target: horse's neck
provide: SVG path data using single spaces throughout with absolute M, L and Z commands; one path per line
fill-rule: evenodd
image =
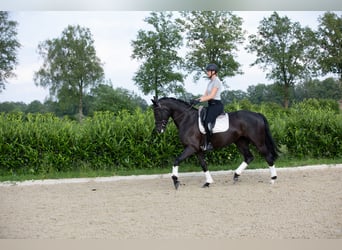
M 194 116 L 197 112 L 189 108 L 182 109 L 178 107 L 176 108 L 174 108 L 172 113 L 171 116 L 175 124 L 178 128 L 183 124 L 185 120 L 191 120 L 191 117 L 195 117 Z

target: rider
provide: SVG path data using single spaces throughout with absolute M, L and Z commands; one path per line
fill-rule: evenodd
M 205 142 L 201 149 L 204 151 L 208 151 L 213 149 L 211 142 L 212 130 L 216 119 L 220 114 L 224 112 L 224 107 L 221 101 L 222 83 L 217 75 L 218 71 L 218 67 L 215 63 L 211 63 L 207 65 L 206 70 L 207 75 L 210 80 L 205 91 L 204 95 L 197 99 L 191 101 L 192 104 L 196 104 L 202 102 L 208 101 L 207 115 L 204 122 L 206 133 Z

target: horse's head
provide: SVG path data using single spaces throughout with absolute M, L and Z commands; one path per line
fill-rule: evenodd
M 162 133 L 165 131 L 170 115 L 171 115 L 169 109 L 161 104 L 157 97 L 153 97 L 155 98 L 151 100 L 153 104 L 153 109 L 154 113 L 156 130 L 158 133 Z

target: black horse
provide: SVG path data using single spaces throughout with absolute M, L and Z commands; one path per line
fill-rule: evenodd
M 274 183 L 277 176 L 274 163 L 278 156 L 278 149 L 271 135 L 268 123 L 264 115 L 249 111 L 242 110 L 229 113 L 229 128 L 226 132 L 218 133 L 214 133 L 211 140 L 214 150 L 235 143 L 244 158 L 244 160 L 239 167 L 235 170 L 234 177 L 234 182 L 236 182 L 242 172 L 254 158 L 249 148 L 250 143 L 254 144 L 260 153 L 267 160 L 271 174 L 271 183 Z M 178 169 L 180 162 L 192 155 L 196 153 L 206 177 L 206 182 L 202 187 L 208 187 L 213 180 L 208 170 L 204 157 L 204 153 L 200 147 L 204 140 L 204 135 L 200 132 L 198 123 L 199 119 L 198 109 L 194 108 L 188 103 L 178 99 L 165 97 L 160 99 L 154 98 L 153 105 L 156 129 L 158 133 L 162 133 L 166 128 L 170 116 L 179 130 L 179 136 L 184 148 L 182 154 L 175 159 L 172 171 L 172 177 L 175 188 L 178 189 L 180 183 L 178 179 Z

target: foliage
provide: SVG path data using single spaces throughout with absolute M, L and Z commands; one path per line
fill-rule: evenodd
M 83 98 L 84 115 L 91 116 L 97 111 L 111 111 L 116 113 L 123 109 L 129 110 L 132 114 L 138 106 L 143 110 L 146 110 L 148 105 L 145 100 L 128 90 L 121 88 L 114 89 L 112 86 L 101 84 L 100 85 L 92 89 L 90 93 Z M 77 112 L 77 104 L 72 105 L 70 104 L 66 104 L 61 101 L 55 101 L 51 99 L 47 99 L 44 103 L 36 100 L 28 104 L 21 102 L 6 102 L 0 103 L 0 112 L 10 113 L 11 112 L 36 113 L 53 113 L 59 117 L 64 117 L 66 116 L 74 120 Z
M 328 78 L 321 81 L 317 79 L 308 79 L 298 83 L 296 86 L 290 88 L 289 93 L 291 100 L 289 103 L 289 107 L 294 102 L 300 102 L 304 100 L 309 98 L 324 99 L 331 99 L 337 101 L 342 98 L 342 89 L 339 81 L 332 78 Z M 260 104 L 264 102 L 272 102 L 281 105 L 283 104 L 282 97 L 282 87 L 278 84 L 260 84 L 256 85 L 251 85 L 247 88 L 247 92 L 244 97 L 255 104 Z
M 296 85 L 294 91 L 294 95 L 295 95 L 294 99 L 298 102 L 298 101 L 302 101 L 305 99 L 311 98 L 320 99 L 332 99 L 337 101 L 342 99 L 342 86 L 340 82 L 339 81 L 332 78 L 328 78 L 321 81 L 317 79 L 312 79 L 304 81 Z
M 147 108 L 147 104 L 145 100 L 134 94 L 134 93 L 122 88 L 118 88 L 114 89 L 111 85 L 100 84 L 100 85 L 92 89 L 90 95 L 85 101 L 87 106 L 89 106 L 88 114 L 92 114 L 97 111 L 110 111 L 116 113 L 122 110 L 127 110 L 132 113 L 138 106 L 144 110 Z
M 17 32 L 16 27 L 18 23 L 9 19 L 9 15 L 8 12 L 0 11 L 0 94 L 5 87 L 5 84 L 8 78 L 16 76 L 13 71 L 15 67 L 18 62 L 17 55 L 17 51 L 21 46 L 17 39 Z
M 24 112 L 26 110 L 27 106 L 28 105 L 23 102 L 4 102 L 0 103 L 0 112 L 6 112 L 4 113 L 15 112 Z
M 317 32 L 318 42 L 318 63 L 320 66 L 323 74 L 332 73 L 338 74 L 340 82 L 342 82 L 342 27 L 342 15 L 338 16 L 337 14 L 330 12 L 326 12 L 323 16 L 319 18 L 319 28 Z
M 308 27 L 302 28 L 298 22 L 291 22 L 288 17 L 281 17 L 275 12 L 268 18 L 264 18 L 260 23 L 258 30 L 258 34 L 253 34 L 249 36 L 249 45 L 246 47 L 249 52 L 257 52 L 257 58 L 255 62 L 250 65 L 260 64 L 263 69 L 268 71 L 266 77 L 273 80 L 282 86 L 284 91 L 284 105 L 287 109 L 289 102 L 289 89 L 299 80 L 308 76 L 313 65 L 313 55 L 315 40 L 314 32 Z
M 280 85 L 278 84 L 268 84 L 270 85 L 263 84 L 260 84 L 256 85 L 251 85 L 247 88 L 247 92 L 248 100 L 255 104 L 260 104 L 264 102 L 268 102 L 279 103 L 277 104 L 281 105 L 283 104 L 282 97 L 282 90 Z
M 150 16 L 145 19 L 148 24 L 152 25 L 154 30 L 147 31 L 139 30 L 136 40 L 132 41 L 133 52 L 131 56 L 134 59 L 143 60 L 143 63 L 135 74 L 133 79 L 145 95 L 146 94 L 153 93 L 156 97 L 184 91 L 183 86 L 183 74 L 175 70 L 180 69 L 182 65 L 182 60 L 178 55 L 178 50 L 182 44 L 182 38 L 180 35 L 178 26 L 171 20 L 172 16 L 172 12 L 152 12 Z
M 331 158 L 342 155 L 342 116 L 339 112 L 338 107 L 336 111 L 336 102 L 322 101 L 314 99 L 309 99 L 301 103 L 294 105 L 287 119 L 285 131 L 285 135 L 281 141 L 287 147 L 289 154 L 295 157 L 320 157 Z
M 83 101 L 84 113 L 87 116 L 92 116 L 95 111 L 111 111 L 116 113 L 123 109 L 133 112 L 138 107 L 146 111 L 147 105 L 145 100 L 128 90 L 121 88 L 113 88 L 111 85 L 99 84 L 99 86 L 92 88 L 91 92 L 85 96 Z M 321 81 L 317 79 L 307 80 L 298 84 L 293 88 L 291 88 L 291 96 L 292 100 L 289 106 L 294 102 L 300 102 L 307 98 L 330 99 L 337 101 L 342 98 L 342 92 L 341 87 L 338 81 L 332 78 L 328 78 Z M 239 90 L 227 90 L 222 92 L 221 97 L 224 104 L 230 104 L 235 102 L 239 102 L 245 99 L 254 104 L 271 103 L 282 105 L 281 87 L 277 84 L 260 84 L 248 86 L 247 92 Z M 74 119 L 77 108 L 77 104 L 73 105 L 66 105 L 60 101 L 55 101 L 49 99 L 42 103 L 36 100 L 28 104 L 20 102 L 6 102 L 0 103 L 0 112 L 16 112 L 20 111 L 26 113 L 43 113 L 50 112 L 59 117 L 67 116 Z M 188 101 L 197 97 L 190 93 L 184 92 L 175 95 L 178 98 Z
M 29 103 L 25 109 L 25 113 L 46 113 L 47 111 L 47 105 L 42 104 L 40 101 L 36 100 L 34 102 L 33 100 L 30 104 Z
M 138 108 L 133 114 L 123 111 L 115 115 L 111 112 L 96 112 L 92 118 L 86 118 L 81 124 L 69 120 L 57 118 L 51 114 L 27 114 L 20 113 L 0 114 L 0 153 L 0 164 L 2 172 L 10 172 L 14 174 L 27 173 L 40 174 L 81 169 L 86 167 L 94 170 L 107 169 L 114 171 L 125 168 L 129 169 L 155 167 L 165 165 L 176 146 L 172 147 L 169 143 L 178 139 L 169 137 L 174 135 L 172 128 L 162 137 L 157 137 L 152 133 L 154 120 L 151 110 L 144 113 Z
M 231 103 L 235 101 L 240 101 L 244 99 L 247 99 L 248 97 L 247 93 L 241 90 L 226 90 L 221 93 L 221 99 L 224 105 L 225 104 Z
M 88 28 L 83 28 L 78 25 L 74 26 L 69 25 L 62 33 L 61 37 L 45 41 L 39 44 L 38 48 L 40 56 L 44 59 L 42 67 L 35 73 L 34 80 L 36 84 L 45 87 L 50 87 L 50 94 L 58 97 L 64 105 L 73 104 L 79 106 L 79 114 L 80 120 L 83 116 L 83 97 L 89 88 L 95 86 L 103 80 L 104 74 L 100 59 L 96 55 L 93 38 Z
M 9 114 L 1 114 L 0 121 L 1 144 L 0 148 L 1 152 L 0 162 L 3 171 L 22 173 L 33 173 L 53 171 L 66 171 L 71 169 L 73 165 L 73 160 L 74 150 L 76 143 L 76 137 L 74 136 L 75 128 L 72 123 L 57 118 L 51 114 L 29 114 L 25 116 L 23 113 L 13 113 Z
M 57 117 L 50 113 L 42 114 L 0 113 L 0 173 L 17 175 L 24 174 L 37 174 L 42 175 L 58 172 L 81 171 L 85 169 L 95 171 L 110 171 L 114 174 L 122 170 L 149 169 L 165 168 L 172 165 L 175 157 L 179 155 L 183 148 L 179 141 L 175 125 L 171 121 L 165 133 L 157 135 L 154 129 L 154 117 L 151 108 L 144 111 L 138 108 L 132 113 L 126 110 L 116 113 L 107 111 L 101 112 L 95 112 L 93 117 L 88 117 L 81 123 Z M 232 111 L 246 109 L 262 113 L 267 117 L 273 137 L 283 150 L 281 157 L 298 157 L 329 158 L 342 157 L 342 115 L 336 107 L 336 101 L 310 99 L 294 105 L 287 110 L 276 104 L 264 103 L 256 105 L 246 100 L 231 103 L 225 106 L 225 111 Z M 207 162 L 211 165 L 228 165 L 242 159 L 236 147 L 232 146 L 207 154 Z M 199 166 L 197 158 L 192 157 L 184 162 Z M 255 157 L 260 157 L 252 146 Z
M 182 25 L 183 29 L 186 34 L 187 46 L 190 49 L 185 58 L 186 62 L 185 67 L 190 73 L 195 72 L 194 79 L 196 82 L 205 71 L 206 64 L 210 63 L 218 64 L 220 77 L 223 79 L 241 72 L 239 69 L 240 65 L 235 59 L 235 51 L 237 51 L 237 45 L 242 43 L 244 39 L 244 33 L 241 28 L 242 24 L 242 19 L 231 13 L 226 11 L 185 11 L 181 13 L 183 18 L 179 18 L 177 21 Z

